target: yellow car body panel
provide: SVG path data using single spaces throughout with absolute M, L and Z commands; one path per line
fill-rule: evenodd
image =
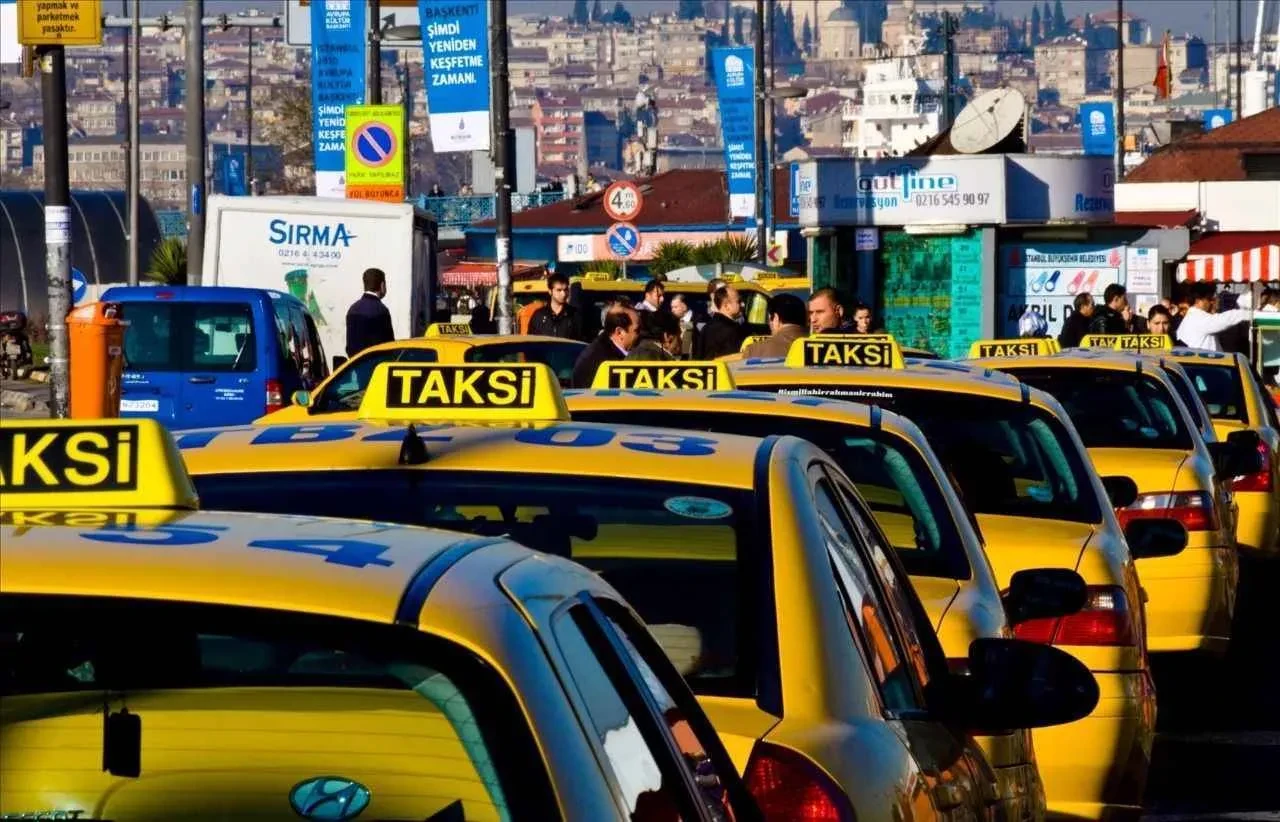
M 1232 416 L 1212 415 L 1215 410 L 1222 412 L 1227 409 L 1210 407 L 1210 414 L 1220 442 L 1232 433 L 1243 430 L 1255 431 L 1266 445 L 1271 491 L 1236 489 L 1233 493 L 1239 509 L 1236 526 L 1236 537 L 1239 548 L 1245 552 L 1262 556 L 1280 556 L 1280 422 L 1277 418 L 1276 403 L 1257 382 L 1250 372 L 1252 367 L 1248 359 L 1242 355 L 1182 348 L 1176 348 L 1166 355 L 1186 368 L 1220 368 L 1233 374 L 1231 378 L 1239 389 L 1243 405 Z
M 1198 651 L 1222 655 L 1229 645 L 1238 571 L 1234 532 L 1234 513 L 1227 490 L 1215 479 L 1212 459 L 1189 414 L 1183 421 L 1190 434 L 1192 449 L 1146 448 L 1089 448 L 1089 453 L 1099 476 L 1127 476 L 1136 483 L 1139 494 L 1207 493 L 1217 513 L 1218 530 L 1189 530 L 1187 548 L 1175 556 L 1138 559 L 1137 570 L 1146 596 L 1147 647 L 1152 653 Z M 1081 354 L 1068 351 L 1051 357 L 1029 357 L 1010 360 L 979 360 L 972 363 L 1001 369 L 1016 377 L 1021 369 L 1071 368 L 1129 372 L 1139 371 L 1160 382 L 1171 395 L 1177 396 L 1170 377 L 1159 368 L 1151 368 L 1149 358 L 1116 352 Z
M 468 352 L 476 348 L 501 345 L 506 346 L 525 344 L 560 345 L 580 349 L 584 347 L 581 343 L 560 338 L 534 335 L 442 335 L 397 340 L 369 347 L 337 368 L 310 393 L 312 402 L 332 386 L 342 381 L 348 368 L 360 358 L 376 352 L 411 350 L 424 350 L 435 351 L 441 364 L 462 364 L 466 362 Z M 255 425 L 282 423 L 300 423 L 319 421 L 354 420 L 358 418 L 358 409 L 320 412 L 313 408 L 296 404 L 290 405 L 254 420 Z
M 1145 688 L 1126 688 L 1121 702 L 1098 707 L 1087 718 L 1051 729 L 1035 729 L 1031 735 L 1051 814 L 1078 813 L 1092 819 L 1115 813 L 1136 813 L 1140 806 L 1155 735 L 1155 698 L 1145 657 L 1138 649 L 1065 646 L 1061 648 L 1076 656 L 1094 672 L 1100 683 L 1122 664 L 1132 666 L 1120 677 L 1133 677 L 1146 683 Z M 1124 538 L 1114 514 L 1103 506 L 1101 521 L 1092 525 L 1027 517 L 977 515 L 987 554 L 998 584 L 1006 587 L 1015 571 L 1043 567 L 1063 567 L 1077 571 L 1089 586 L 1122 586 L 1132 607 L 1141 602 L 1141 593 Z M 740 391 L 759 386 L 789 386 L 800 395 L 817 391 L 819 386 L 840 390 L 836 398 L 869 403 L 890 399 L 894 388 L 921 389 L 939 393 L 939 407 L 945 407 L 947 395 L 973 395 L 1021 403 L 1025 389 L 1030 403 L 1053 415 L 1075 434 L 1061 406 L 1046 393 L 1030 389 L 999 373 L 984 378 L 984 367 L 943 362 L 908 364 L 905 369 L 840 368 L 787 368 L 772 364 L 742 364 L 733 369 L 735 382 Z M 1095 492 L 1106 501 L 1100 482 Z

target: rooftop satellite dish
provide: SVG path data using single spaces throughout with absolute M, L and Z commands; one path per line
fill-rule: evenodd
M 986 92 L 974 99 L 958 114 L 950 132 L 950 141 L 955 150 L 964 154 L 979 154 L 994 148 L 1017 130 L 1025 114 L 1025 99 L 1021 93 L 1012 88 L 998 88 Z

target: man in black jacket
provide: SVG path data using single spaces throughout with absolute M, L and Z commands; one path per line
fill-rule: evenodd
M 386 293 L 386 275 L 380 268 L 368 268 L 362 274 L 364 294 L 350 306 L 346 316 L 346 352 L 348 357 L 352 357 L 371 346 L 395 340 L 395 336 L 389 311 L 382 301 Z
M 529 320 L 528 334 L 549 336 L 567 339 L 578 340 L 582 337 L 581 322 L 576 308 L 569 304 L 569 278 L 562 273 L 552 273 L 547 279 L 549 303 L 536 311 Z
M 1124 334 L 1128 332 L 1128 327 L 1123 317 L 1123 311 L 1128 305 L 1127 297 L 1124 286 L 1117 284 L 1110 284 L 1104 291 L 1104 305 L 1096 309 L 1089 325 L 1088 334 Z
M 1065 318 L 1059 340 L 1062 348 L 1078 347 L 1084 336 L 1089 333 L 1089 327 L 1093 319 L 1095 305 L 1092 295 L 1088 292 L 1082 292 L 1074 297 L 1072 313 Z
M 622 306 L 606 314 L 602 332 L 582 351 L 574 365 L 572 376 L 572 388 L 590 388 L 598 369 L 604 362 L 624 359 L 636 343 L 640 327 L 638 311 L 628 306 Z
M 723 286 L 714 292 L 711 299 L 716 310 L 703 329 L 699 342 L 700 350 L 699 359 L 713 359 L 720 356 L 738 353 L 747 333 L 739 320 L 742 310 L 742 303 L 737 289 L 730 286 Z

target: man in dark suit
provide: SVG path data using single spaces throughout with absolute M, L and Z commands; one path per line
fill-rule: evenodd
M 377 268 L 368 268 L 363 273 L 364 294 L 350 306 L 346 316 L 346 352 L 348 357 L 353 357 L 368 347 L 395 339 L 390 312 L 381 300 L 386 294 L 385 272 Z
M 573 368 L 572 383 L 573 388 L 590 388 L 598 369 L 605 361 L 624 360 L 637 342 L 640 326 L 638 312 L 633 308 L 625 305 L 606 314 L 602 331 L 580 354 Z

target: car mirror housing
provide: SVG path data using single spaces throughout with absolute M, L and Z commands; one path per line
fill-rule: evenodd
M 1129 508 L 1138 498 L 1138 488 L 1135 481 L 1127 476 L 1109 476 L 1100 478 L 1113 509 L 1120 509 Z
M 951 679 L 959 691 L 954 707 L 958 712 L 956 719 L 973 733 L 982 735 L 1022 728 L 1037 728 L 1063 724 L 1083 718 L 1093 711 L 1099 700 L 1099 685 L 1086 666 L 1070 654 L 1052 646 L 1015 639 L 982 638 L 974 641 L 969 648 L 969 675 L 953 675 Z
M 306 408 L 310 406 L 311 402 L 310 392 L 305 390 L 301 390 L 294 392 L 291 398 L 293 404 L 300 407 Z
M 1168 518 L 1133 519 L 1124 529 L 1131 556 L 1135 559 L 1165 557 L 1177 555 L 1185 549 L 1188 541 L 1188 534 L 1184 525 L 1176 520 Z
M 1087 587 L 1082 577 L 1073 570 L 1058 568 L 1045 568 L 1018 571 L 1013 576 L 1003 598 L 1010 624 L 1014 625 L 1035 619 L 1060 617 L 1078 612 L 1085 605 L 1087 598 Z

